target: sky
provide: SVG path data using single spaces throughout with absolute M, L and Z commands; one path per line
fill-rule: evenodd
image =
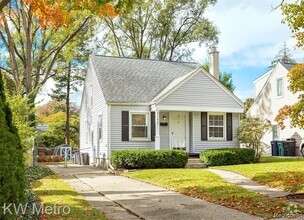
M 209 8 L 206 15 L 217 26 L 220 31 L 218 50 L 220 53 L 220 71 L 225 72 L 232 73 L 233 82 L 236 87 L 234 93 L 243 101 L 247 98 L 253 97 L 253 81 L 268 70 L 269 66 L 282 45 L 286 42 L 288 48 L 291 50 L 292 56 L 297 62 L 303 62 L 303 52 L 300 50 L 295 50 L 296 41 L 291 37 L 292 35 L 287 25 L 281 23 L 282 17 L 280 9 L 274 10 L 271 9 L 279 4 L 282 0 L 218 0 L 215 6 Z M 207 49 L 194 44 L 195 49 L 192 58 L 199 63 L 204 64 L 208 58 Z M 51 80 L 42 90 L 39 98 L 44 103 L 50 99 L 45 96 L 50 90 L 54 84 Z M 80 105 L 81 93 L 72 95 L 72 100 Z
M 292 35 L 287 25 L 281 23 L 282 17 L 280 9 L 272 10 L 272 8 L 278 5 L 281 1 L 279 0 L 225 0 L 218 0 L 218 3 L 213 7 L 209 8 L 207 15 L 214 23 L 219 28 L 220 32 L 218 50 L 220 53 L 220 71 L 225 72 L 232 73 L 233 82 L 236 87 L 235 93 L 240 99 L 245 100 L 246 98 L 253 97 L 253 81 L 267 71 L 268 67 L 276 55 L 282 45 L 286 42 L 287 46 L 291 51 L 292 57 L 299 62 L 303 62 L 303 52 L 300 50 L 295 50 L 296 41 L 291 37 Z M 197 48 L 192 58 L 200 63 L 204 63 L 208 57 L 206 53 L 206 48 Z

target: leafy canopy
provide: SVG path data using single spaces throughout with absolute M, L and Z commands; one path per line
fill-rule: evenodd
M 47 125 L 48 131 L 38 134 L 38 138 L 40 143 L 48 147 L 54 147 L 60 144 L 65 143 L 66 121 L 66 115 L 65 110 L 66 112 L 65 102 L 51 101 L 46 104 L 37 108 L 36 114 L 38 123 L 43 123 Z M 79 117 L 78 108 L 75 106 L 71 106 L 70 113 L 70 136 L 71 146 L 78 148 L 79 144 Z
M 296 3 L 288 3 L 283 4 L 281 8 L 282 10 L 282 14 L 285 16 L 282 22 L 287 24 L 291 30 L 294 35 L 293 36 L 297 41 L 297 47 L 302 48 L 304 45 L 304 3 L 302 0 L 298 0 L 294 2 Z
M 304 129 L 304 75 L 304 63 L 300 63 L 290 70 L 288 74 L 289 82 L 290 84 L 288 88 L 294 95 L 298 95 L 298 101 L 292 105 L 286 105 L 281 108 L 278 113 L 275 119 L 283 130 L 287 126 L 283 123 L 287 120 L 285 119 L 290 119 L 290 127 L 298 127 Z M 297 0 L 295 3 L 288 3 L 282 5 L 282 12 L 285 17 L 283 20 L 284 23 L 287 23 L 294 35 L 293 36 L 297 41 L 297 47 L 303 49 L 304 49 L 304 1 Z
M 299 94 L 298 97 L 298 101 L 292 105 L 286 105 L 279 110 L 278 114 L 275 119 L 278 123 L 283 130 L 286 126 L 284 123 L 286 119 L 290 118 L 290 126 L 293 127 L 298 127 L 302 129 L 304 129 L 304 93 L 303 95 L 304 89 L 304 63 L 301 63 L 292 68 L 288 74 L 290 84 L 288 88 L 293 94 Z
M 132 6 L 134 0 L 121 0 L 117 1 L 109 0 L 22 0 L 21 2 L 30 6 L 31 10 L 31 14 L 38 17 L 38 20 L 41 27 L 47 27 L 52 26 L 58 28 L 62 26 L 67 26 L 71 24 L 72 14 L 76 11 L 85 11 L 89 15 L 94 15 L 99 17 L 103 19 L 106 15 L 112 19 L 120 13 L 129 10 Z M 15 1 L 11 0 L 12 1 L 6 1 L 6 3 L 11 2 L 8 6 L 12 9 L 16 8 Z
M 139 0 L 134 6 L 133 10 L 128 14 L 124 15 L 113 20 L 106 18 L 103 28 L 104 30 L 102 50 L 104 54 L 126 57 L 131 57 L 164 60 L 189 60 L 192 50 L 188 44 L 195 42 L 201 44 L 213 45 L 217 44 L 219 31 L 211 21 L 205 17 L 205 13 L 208 7 L 213 5 L 217 2 L 214 0 Z

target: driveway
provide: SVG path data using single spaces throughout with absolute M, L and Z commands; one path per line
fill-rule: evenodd
M 135 219 L 158 220 L 182 220 L 186 219 L 197 220 L 206 219 L 210 220 L 215 219 L 225 220 L 238 219 L 243 220 L 260 219 L 251 215 L 208 202 L 203 200 L 190 197 L 159 187 L 121 176 L 110 175 L 105 171 L 87 166 L 71 165 L 67 168 L 63 168 L 62 165 L 50 165 L 49 167 L 58 174 L 89 202 L 107 215 L 111 219 Z

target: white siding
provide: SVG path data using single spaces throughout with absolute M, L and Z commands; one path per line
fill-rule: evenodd
M 169 116 L 169 112 L 160 112 L 160 121 L 161 121 L 164 115 L 165 115 L 167 119 L 166 121 L 168 122 L 167 126 L 160 126 L 160 148 L 163 149 L 170 149 L 169 136 L 169 120 L 170 120 Z
M 269 71 L 254 81 L 254 97 L 256 98 L 262 89 L 264 85 L 269 77 L 269 76 L 272 71 L 271 69 L 270 71 Z
M 193 112 L 189 112 L 189 149 L 190 153 L 193 153 Z
M 108 116 L 108 108 L 106 103 L 101 89 L 97 78 L 93 68 L 91 62 L 89 62 L 88 69 L 84 85 L 83 96 L 81 107 L 80 118 L 80 152 L 85 154 L 85 152 L 90 154 L 90 162 L 93 163 L 93 147 L 95 147 L 96 151 L 95 156 L 98 158 L 102 158 L 104 153 L 107 159 L 108 157 L 108 148 L 107 150 L 108 136 L 107 122 Z M 103 137 L 102 142 L 98 143 L 98 115 L 102 113 L 103 131 Z M 85 143 L 85 121 L 87 121 L 89 125 L 90 131 L 93 131 L 93 146 L 91 144 L 91 134 L 88 139 L 88 143 Z M 93 94 L 92 99 L 93 103 L 91 107 L 90 88 L 92 84 Z
M 225 91 L 205 74 L 204 72 L 199 72 L 159 103 L 159 105 L 172 105 L 176 106 L 179 105 L 183 106 L 200 107 L 205 107 L 209 109 L 221 108 L 238 109 L 242 110 L 242 106 L 235 100 Z
M 194 141 L 193 152 L 195 153 L 199 153 L 204 150 L 210 149 L 225 148 L 231 148 L 238 147 L 239 143 L 236 137 L 237 131 L 238 125 L 239 127 L 240 118 L 240 114 L 236 113 L 233 113 L 233 141 L 224 141 L 226 140 L 219 141 L 215 141 L 211 140 L 207 141 L 202 141 L 201 138 L 201 112 L 193 112 L 193 129 L 194 129 L 193 133 L 194 137 Z
M 111 133 L 110 131 L 111 137 L 111 149 L 112 151 L 116 150 L 129 149 L 155 149 L 155 142 L 149 141 L 122 141 L 122 111 L 150 111 L 150 106 L 146 105 L 148 106 L 111 106 L 110 114 L 111 114 L 110 122 L 111 124 Z
M 289 84 L 287 76 L 288 71 L 279 63 L 274 70 L 267 83 L 260 97 L 256 101 L 250 109 L 249 114 L 254 116 L 258 116 L 264 119 L 268 120 L 273 124 L 277 124 L 274 119 L 278 113 L 279 109 L 285 105 L 291 105 L 298 101 L 297 100 L 298 94 L 294 95 L 288 89 Z M 284 123 L 287 125 L 285 129 L 279 131 L 279 139 L 282 140 L 293 137 L 297 139 L 297 145 L 301 144 L 301 141 L 304 136 L 304 130 L 296 128 L 290 128 L 288 120 Z M 283 78 L 283 97 L 277 97 L 276 83 L 278 78 Z M 263 137 L 263 141 L 266 146 L 269 146 L 272 139 L 272 131 Z

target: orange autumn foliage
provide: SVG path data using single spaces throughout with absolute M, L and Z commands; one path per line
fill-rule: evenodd
M 282 130 L 286 127 L 284 123 L 287 119 L 290 119 L 290 123 L 289 123 L 291 127 L 297 127 L 303 129 L 304 129 L 304 63 L 299 63 L 292 68 L 287 75 L 289 79 L 289 84 L 288 88 L 294 95 L 298 95 L 298 101 L 292 105 L 286 105 L 282 107 L 279 111 L 277 116 L 276 116 L 275 120 L 281 128 Z
M 90 10 L 90 12 L 95 14 L 101 18 L 108 16 L 113 19 L 116 15 L 115 8 L 111 3 L 107 3 L 100 5 L 96 1 L 88 0 L 77 0 L 73 1 L 61 0 L 21 0 L 26 4 L 30 6 L 32 15 L 37 16 L 40 27 L 44 28 L 52 26 L 56 28 L 60 28 L 62 26 L 68 26 L 71 21 L 71 16 L 75 11 L 79 11 Z

